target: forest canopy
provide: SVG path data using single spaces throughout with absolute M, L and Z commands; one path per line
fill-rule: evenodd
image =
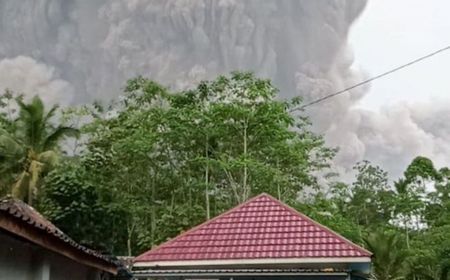
M 281 100 L 277 98 L 277 89 L 267 80 L 256 78 L 250 73 L 235 73 L 200 83 L 191 90 L 174 92 L 146 78 L 138 77 L 128 81 L 123 96 L 107 105 L 97 103 L 66 108 L 45 106 L 37 96 L 31 100 L 23 100 L 22 95 L 6 91 L 0 98 L 0 195 L 11 194 L 28 202 L 74 239 L 92 247 L 119 255 L 136 255 L 207 219 L 211 218 L 259 193 L 266 192 L 285 202 L 355 242 L 365 246 L 374 253 L 374 278 L 379 279 L 446 279 L 450 263 L 450 170 L 446 168 L 437 169 L 430 159 L 418 155 L 406 169 L 402 178 L 392 182 L 383 168 L 366 161 L 356 163 L 353 182 L 339 182 L 339 176 L 330 169 L 331 162 L 340 147 L 328 147 L 321 135 L 312 132 L 310 120 L 302 113 L 290 114 L 290 110 L 301 105 L 301 99 Z

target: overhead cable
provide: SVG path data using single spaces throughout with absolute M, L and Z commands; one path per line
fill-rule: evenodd
M 322 97 L 309 102 L 301 106 L 291 109 L 290 112 L 301 110 L 312 105 L 322 102 L 326 100 L 342 94 L 348 91 L 366 84 L 391 74 L 395 72 L 405 68 L 434 56 L 445 51 L 450 50 L 450 45 L 433 52 L 402 65 L 380 74 L 346 88 L 336 92 L 326 95 Z

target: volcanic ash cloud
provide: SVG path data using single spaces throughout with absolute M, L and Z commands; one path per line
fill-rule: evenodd
M 0 65 L 9 65 L 12 57 L 20 75 L 28 86 L 18 89 L 33 91 L 33 85 L 47 85 L 49 93 L 39 92 L 49 100 L 57 99 L 68 102 L 82 103 L 96 99 L 110 99 L 118 95 L 125 80 L 139 74 L 152 78 L 175 89 L 187 88 L 203 79 L 210 79 L 233 70 L 250 70 L 262 77 L 271 78 L 280 90 L 281 97 L 303 96 L 307 102 L 353 85 L 366 77 L 352 68 L 353 58 L 347 42 L 348 32 L 355 19 L 361 14 L 366 2 L 349 0 L 176 0 L 108 0 L 91 1 L 29 0 L 6 0 L 0 2 L 0 38 Z M 362 87 L 307 109 L 317 132 L 324 134 L 329 145 L 341 147 L 334 166 L 345 173 L 359 160 L 368 159 L 388 168 L 395 178 L 415 154 L 423 154 L 437 160 L 439 164 L 449 164 L 450 153 L 444 144 L 449 142 L 449 124 L 437 120 L 450 116 L 448 107 L 436 108 L 426 104 L 402 105 L 386 108 L 377 113 L 354 108 L 367 91 Z M 18 67 L 22 63 L 33 64 L 32 71 Z M 0 86 L 9 83 L 3 77 Z M 45 80 L 41 83 L 27 81 Z M 67 96 L 60 92 L 69 92 Z

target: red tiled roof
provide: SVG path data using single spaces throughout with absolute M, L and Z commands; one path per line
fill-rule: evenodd
M 160 262 L 214 260 L 261 259 L 324 258 L 370 257 L 371 253 L 347 240 L 336 233 L 314 221 L 272 197 L 266 194 L 261 194 L 217 217 L 212 219 L 137 257 L 134 263 L 145 262 Z

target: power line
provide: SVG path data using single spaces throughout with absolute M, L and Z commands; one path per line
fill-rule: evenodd
M 344 89 L 337 92 L 333 93 L 312 101 L 302 106 L 291 109 L 290 112 L 301 110 L 312 105 L 316 104 L 336 96 L 363 85 L 393 73 L 407 67 L 436 55 L 440 53 L 445 51 L 450 50 L 450 46 L 448 46 L 438 50 L 421 57 L 402 65 L 381 74 L 375 76 Z

